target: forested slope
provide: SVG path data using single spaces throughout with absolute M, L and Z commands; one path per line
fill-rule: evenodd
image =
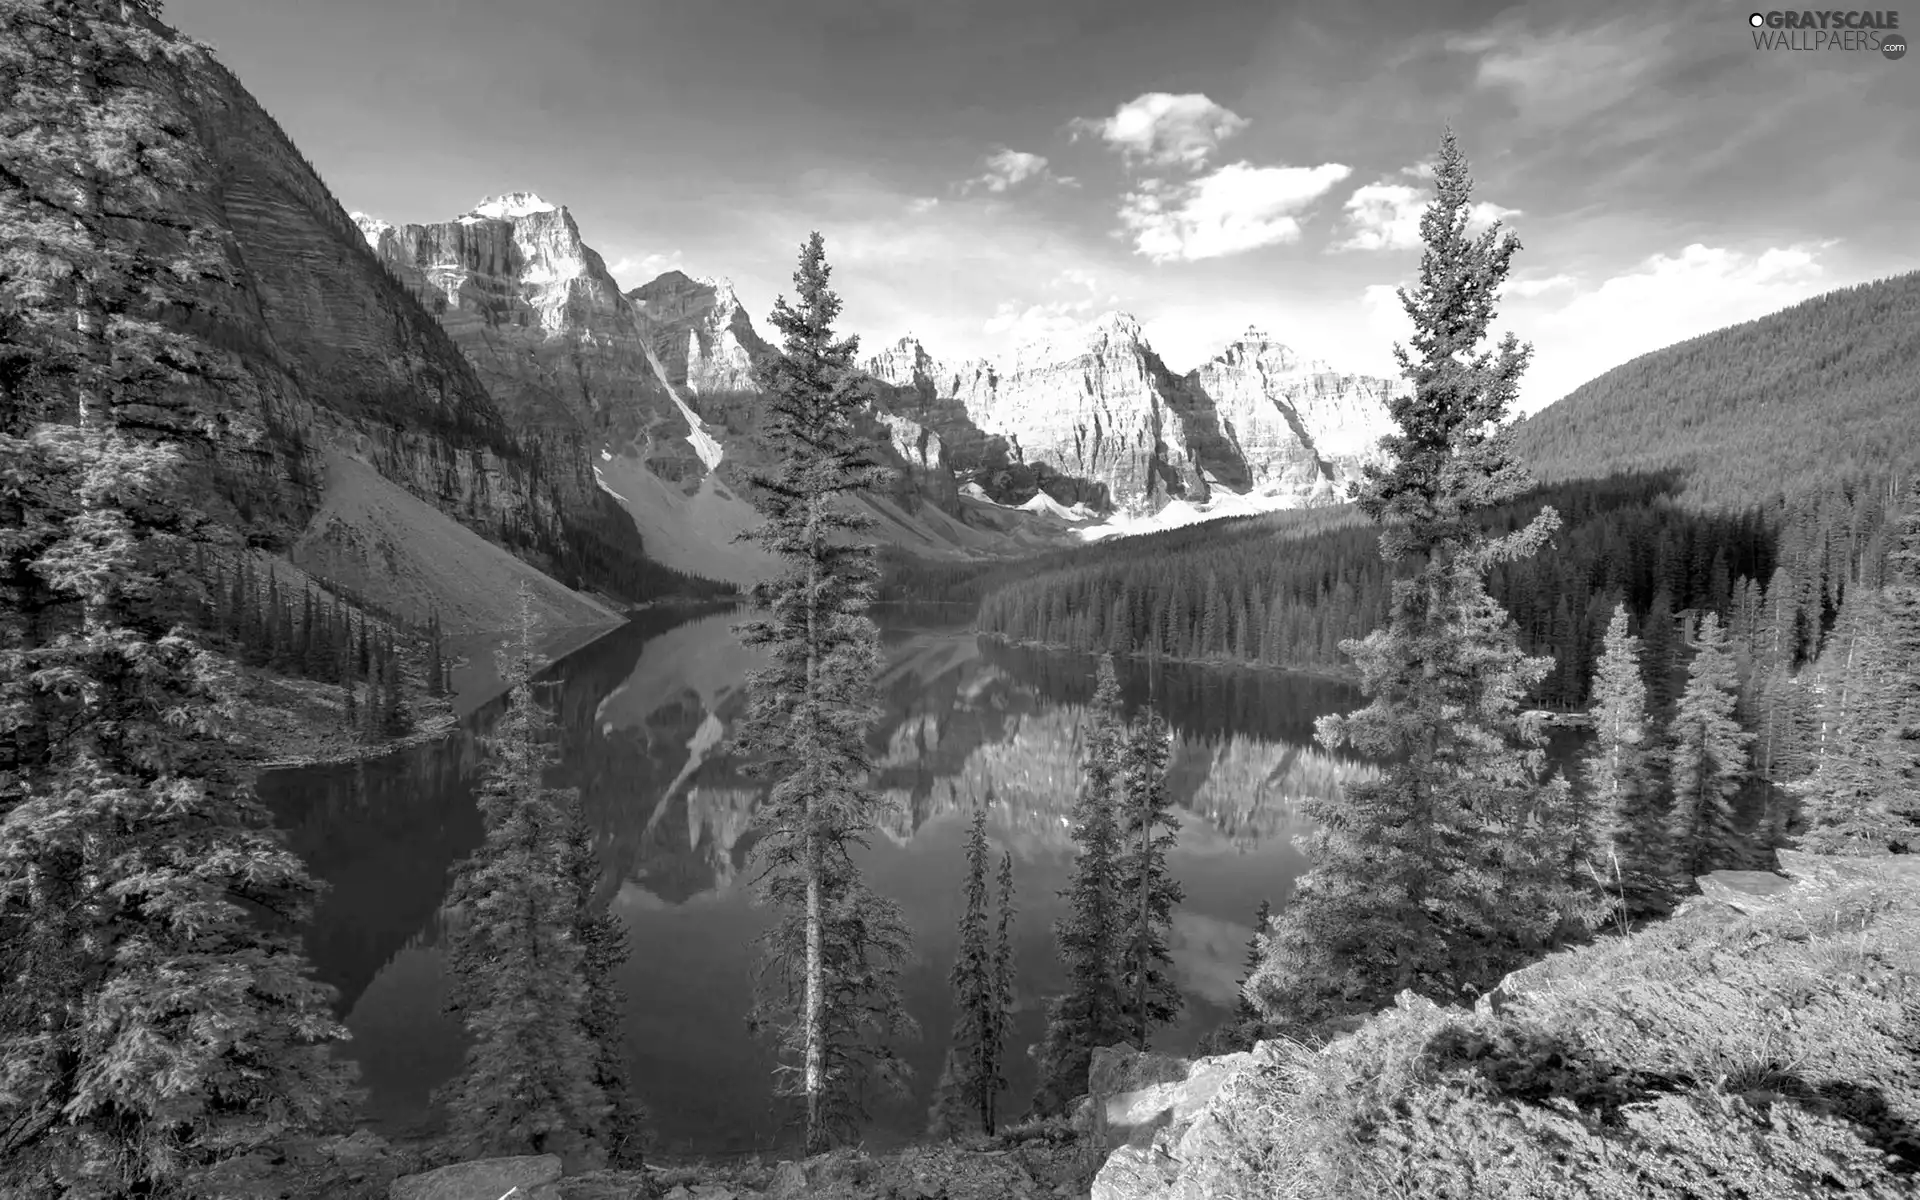
M 1828 293 L 1753 321 L 1723 329 L 1641 356 L 1598 377 L 1515 427 L 1515 448 L 1542 482 L 1606 477 L 1623 471 L 1678 470 L 1688 504 L 1743 506 L 1819 490 L 1840 476 L 1906 474 L 1920 463 L 1920 271 Z

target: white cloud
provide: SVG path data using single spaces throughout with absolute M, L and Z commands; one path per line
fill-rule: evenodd
M 1557 274 L 1552 276 L 1538 279 L 1510 280 L 1504 287 L 1504 292 L 1523 297 L 1534 297 L 1550 291 L 1573 286 L 1577 282 L 1572 276 L 1565 274 Z
M 1078 268 L 1068 268 L 1061 271 L 1052 282 L 1055 287 L 1078 287 L 1097 292 L 1097 276 L 1089 270 Z
M 675 250 L 667 254 L 652 253 L 642 256 L 626 255 L 608 264 L 608 272 L 624 287 L 636 286 L 651 281 L 669 270 L 685 270 L 681 251 Z
M 1495 323 L 1495 338 L 1510 329 L 1536 349 L 1522 382 L 1518 412 L 1532 413 L 1608 370 L 1641 355 L 1711 331 L 1760 317 L 1835 287 L 1818 258 L 1829 242 L 1774 248 L 1755 254 L 1695 243 L 1672 255 L 1655 254 L 1629 269 L 1588 286 L 1566 275 L 1510 283 L 1505 291 L 1518 299 Z M 1385 341 L 1407 342 L 1413 330 L 1390 285 L 1378 284 L 1365 288 L 1360 299 L 1371 333 Z
M 1676 52 L 1675 23 L 1638 12 L 1579 29 L 1569 27 L 1542 31 L 1527 29 L 1528 15 L 1516 9 L 1478 35 L 1449 37 L 1444 44 L 1448 51 L 1478 56 L 1476 83 L 1483 88 L 1505 90 L 1527 123 L 1541 127 L 1558 127 L 1600 112 L 1645 92 L 1645 77 L 1661 68 Z
M 1055 302 L 1025 307 L 1009 302 L 999 304 L 994 315 L 983 324 L 982 330 L 989 335 L 1004 338 L 1007 343 L 1016 344 L 1072 333 L 1083 326 L 1094 305 L 1091 298 L 1070 302 Z
M 1358 188 L 1345 203 L 1347 238 L 1329 246 L 1329 251 L 1417 249 L 1421 244 L 1419 225 L 1422 214 L 1431 200 L 1431 190 L 1382 180 Z M 1482 201 L 1473 204 L 1469 212 L 1469 228 L 1485 228 L 1495 221 L 1518 215 L 1520 211 Z M 1420 177 L 1421 166 L 1403 169 L 1401 173 Z M 1425 177 L 1431 177 L 1430 165 Z
M 1330 163 L 1314 167 L 1257 167 L 1244 162 L 1227 165 L 1188 184 L 1171 184 L 1161 180 L 1145 180 L 1123 199 L 1120 215 L 1124 228 L 1133 234 L 1137 252 L 1156 262 L 1218 258 L 1297 239 L 1301 230 L 1296 216 L 1351 173 L 1348 166 Z
M 1817 257 L 1832 241 L 1772 248 L 1756 255 L 1694 243 L 1672 256 L 1655 254 L 1631 269 L 1578 292 L 1560 306 L 1517 330 L 1537 343 L 1535 362 L 1524 385 L 1522 407 L 1530 412 L 1631 358 L 1720 328 L 1758 318 L 1834 287 Z
M 915 197 L 908 201 L 907 208 L 910 213 L 917 215 L 926 213 L 939 205 L 939 199 L 932 197 Z
M 1053 178 L 1048 171 L 1048 159 L 1036 154 L 1003 148 L 986 157 L 984 174 L 969 180 L 963 185 L 963 191 L 969 191 L 975 187 L 983 187 L 990 192 L 1003 193 L 1027 180 L 1040 180 Z M 1061 178 L 1054 181 L 1069 184 L 1075 182 L 1070 179 Z
M 1069 124 L 1075 139 L 1082 133 L 1092 133 L 1120 151 L 1130 164 L 1198 169 L 1223 141 L 1246 128 L 1250 122 L 1199 93 L 1177 94 L 1155 92 L 1143 94 L 1119 106 L 1111 117 L 1103 119 L 1076 118 Z

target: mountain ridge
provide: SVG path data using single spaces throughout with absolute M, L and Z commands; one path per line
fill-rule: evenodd
M 1396 382 L 1338 372 L 1253 330 L 1232 338 L 1210 362 L 1182 376 L 1165 366 L 1133 314 L 1114 309 L 1068 335 L 1025 342 L 1007 358 L 943 361 L 909 335 L 860 360 L 870 388 L 869 426 L 901 481 L 875 508 L 882 537 L 934 558 L 1000 557 L 1151 523 L 1157 513 L 1179 521 L 1202 519 L 1223 499 L 1247 512 L 1332 502 L 1387 428 L 1384 404 Z M 671 526 L 697 526 L 701 562 L 676 549 L 669 564 L 744 582 L 766 563 L 727 561 L 710 549 L 714 536 L 732 536 L 755 520 L 739 494 L 751 464 L 761 398 L 752 384 L 753 363 L 776 351 L 759 333 L 727 278 L 671 270 L 623 291 L 581 236 L 567 209 L 529 191 L 487 198 L 453 222 L 472 227 L 500 221 L 523 246 L 517 286 L 540 311 L 547 337 L 593 336 L 589 310 L 569 323 L 567 306 L 547 294 L 566 274 L 535 265 L 572 259 L 621 296 L 631 310 L 618 316 L 653 351 L 626 364 L 626 374 L 654 376 L 650 397 L 616 396 L 612 407 L 654 411 L 638 424 L 662 435 L 673 409 L 687 413 L 684 443 L 699 450 L 697 467 L 683 448 L 643 438 L 626 447 L 613 438 L 600 451 L 634 459 L 611 486 L 604 460 L 595 475 L 626 506 L 650 543 L 685 542 Z M 470 235 L 448 232 L 451 222 L 397 226 L 362 213 L 355 216 L 374 250 L 395 265 L 460 340 L 455 306 L 486 303 L 461 297 L 462 272 L 422 258 L 422 246 L 443 257 Z M 465 270 L 484 275 L 509 257 L 499 255 Z M 1110 514 L 1123 523 L 1094 529 L 1096 518 Z M 719 492 L 700 481 L 715 473 Z M 1213 392 L 1229 395 L 1224 413 Z

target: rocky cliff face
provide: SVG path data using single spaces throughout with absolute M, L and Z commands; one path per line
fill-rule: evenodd
M 1325 364 L 1304 359 L 1257 328 L 1250 328 L 1210 361 L 1188 375 L 1185 382 L 1211 399 L 1222 434 L 1246 465 L 1252 490 L 1301 505 L 1344 497 L 1344 486 L 1365 462 L 1378 460 L 1378 440 L 1393 429 L 1387 405 L 1405 386 L 1398 381 L 1340 373 Z
M 259 546 L 290 553 L 329 496 L 328 455 L 347 454 L 479 534 L 569 582 L 615 588 L 645 572 L 639 538 L 599 494 L 574 487 L 527 452 L 475 369 L 436 323 L 368 250 L 362 231 L 329 193 L 307 161 L 234 76 L 205 52 L 182 44 L 179 53 L 156 58 L 141 84 L 170 99 L 192 120 L 190 137 L 206 167 L 209 188 L 181 205 L 216 229 L 235 283 L 181 324 L 233 358 L 241 378 L 176 401 L 212 416 L 225 430 L 224 442 L 203 466 L 217 510 Z
M 942 434 L 954 466 L 999 502 L 1021 504 L 1040 486 L 1055 498 L 1140 515 L 1176 498 L 1203 505 L 1221 493 L 1253 493 L 1280 507 L 1331 500 L 1390 428 L 1386 402 L 1400 385 L 1392 381 L 1338 373 L 1250 329 L 1200 369 L 1178 377 L 1158 358 L 1132 317 L 1115 312 L 1078 334 L 1024 346 L 1003 364 L 981 359 L 949 367 L 908 338 L 866 361 L 864 368 L 890 388 L 887 404 Z

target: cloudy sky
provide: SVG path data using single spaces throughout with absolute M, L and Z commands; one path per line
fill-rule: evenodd
M 1249 324 L 1345 369 L 1392 373 L 1391 343 L 1407 329 L 1392 292 L 1416 273 L 1422 165 L 1450 120 L 1472 162 L 1478 200 L 1523 238 L 1499 324 L 1537 347 L 1522 406 L 1532 410 L 1629 357 L 1832 289 L 1919 267 L 1920 54 L 1889 62 L 1876 51 L 1757 51 L 1743 9 L 1710 0 L 1618 4 L 1164 0 L 239 0 L 168 0 L 168 20 L 213 45 L 318 167 L 342 204 L 399 222 L 449 219 L 490 194 L 525 188 L 566 206 L 625 287 L 672 267 L 731 279 L 758 322 L 787 289 L 798 246 L 813 228 L 824 233 L 847 326 L 874 348 L 911 331 L 942 359 L 999 353 L 1117 308 L 1135 314 L 1170 367 L 1188 370 Z

